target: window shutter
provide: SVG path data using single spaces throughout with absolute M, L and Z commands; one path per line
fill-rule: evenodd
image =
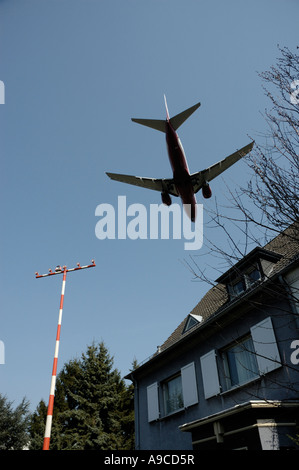
M 158 419 L 159 419 L 159 410 L 158 389 L 158 383 L 156 382 L 147 387 L 147 394 L 148 414 L 148 422 L 154 421 Z
M 184 406 L 187 407 L 192 405 L 198 403 L 198 398 L 196 378 L 194 362 L 192 362 L 181 369 L 182 386 L 183 392 L 183 396 Z
M 256 357 L 259 369 L 260 374 L 264 374 L 269 372 L 281 366 L 279 353 L 272 324 L 271 318 L 269 317 L 264 320 L 251 328 L 251 332 L 255 351 L 257 355 Z
M 212 350 L 200 358 L 201 363 L 204 391 L 205 398 L 208 398 L 218 394 L 220 392 L 220 388 L 216 358 L 216 350 Z

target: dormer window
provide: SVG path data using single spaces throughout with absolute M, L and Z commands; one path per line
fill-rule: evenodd
M 262 275 L 261 274 L 261 270 L 259 267 L 255 267 L 249 272 L 245 274 L 245 279 L 246 277 L 247 282 L 250 286 L 261 279 Z
M 232 300 L 241 295 L 256 285 L 260 281 L 270 275 L 275 265 L 281 257 L 281 255 L 260 248 L 256 248 L 217 280 L 217 282 L 222 283 L 226 285 L 230 300 Z
M 233 281 L 227 283 L 227 287 L 230 298 L 234 298 L 240 295 L 244 292 L 252 287 L 259 281 L 262 279 L 262 275 L 261 268 L 257 265 L 249 270 L 243 274 L 243 273 Z
M 229 284 L 227 284 L 228 291 L 230 298 L 233 298 L 238 296 L 245 291 L 245 281 L 243 278 L 235 283 Z
M 184 333 L 192 328 L 202 321 L 202 316 L 196 315 L 190 313 L 187 319 L 183 332 Z

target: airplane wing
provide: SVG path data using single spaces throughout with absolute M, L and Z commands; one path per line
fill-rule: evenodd
M 165 191 L 170 194 L 174 196 L 178 196 L 179 195 L 176 189 L 173 179 L 161 179 L 149 178 L 127 175 L 111 173 L 106 173 L 111 179 L 125 183 L 138 186 L 149 189 L 154 190 L 161 192 Z
M 202 187 L 205 182 L 209 182 L 231 166 L 244 156 L 250 152 L 254 144 L 254 141 L 229 156 L 206 169 L 191 175 L 192 184 L 193 184 L 194 193 L 197 193 Z

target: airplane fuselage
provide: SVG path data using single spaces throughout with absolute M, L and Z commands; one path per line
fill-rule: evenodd
M 167 120 L 166 125 L 166 140 L 169 159 L 171 167 L 172 167 L 174 183 L 183 203 L 186 207 L 192 221 L 194 221 L 196 216 L 196 200 L 191 180 L 188 166 L 185 153 L 181 142 L 176 131 L 172 127 L 171 123 Z

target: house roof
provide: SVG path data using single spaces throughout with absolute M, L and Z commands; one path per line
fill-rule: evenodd
M 222 281 L 227 279 L 227 275 L 232 268 L 225 273 L 217 280 L 215 285 L 207 292 L 190 313 L 202 317 L 202 322 L 185 332 L 184 328 L 189 315 L 187 315 L 174 331 L 159 348 L 160 353 L 189 335 L 202 326 L 210 317 L 219 313 L 226 307 L 232 304 L 229 299 L 226 286 Z M 263 249 L 255 248 L 239 262 L 235 266 L 250 260 L 254 254 L 265 253 L 269 256 L 273 253 L 273 260 L 275 259 L 275 263 L 272 270 L 267 279 L 272 279 L 285 270 L 290 264 L 299 259 L 299 233 L 298 224 L 294 224 L 281 233 L 263 247 Z

